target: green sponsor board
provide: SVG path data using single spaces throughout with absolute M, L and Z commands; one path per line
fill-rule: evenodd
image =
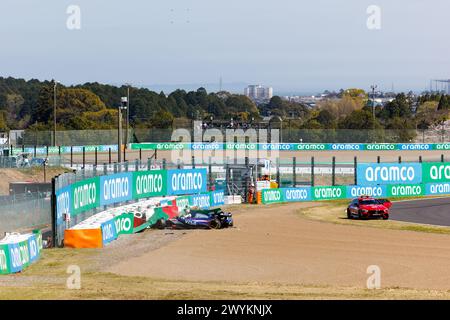
M 190 206 L 190 197 L 188 196 L 183 196 L 181 197 L 177 197 L 175 201 L 176 205 L 179 209 L 179 212 L 184 212 L 187 206 L 188 209 Z
M 279 189 L 266 189 L 262 191 L 262 203 L 265 204 L 276 203 L 280 203 L 284 201 L 282 194 L 282 191 Z
M 312 188 L 313 200 L 319 200 L 317 201 L 324 200 L 345 199 L 346 197 L 346 187 L 344 186 L 330 186 L 328 187 L 314 187 Z
M 162 219 L 167 220 L 169 217 L 163 210 L 161 207 L 157 207 L 155 208 L 154 209 L 154 213 L 148 220 L 149 225 L 153 225 L 157 223 L 158 221 Z
M 19 242 L 19 247 L 20 257 L 23 269 L 29 266 L 30 262 L 29 251 L 28 244 L 28 240 Z
M 125 213 L 114 218 L 114 222 L 116 229 L 117 235 L 126 234 L 131 234 L 133 233 L 134 223 L 134 217 L 133 213 Z
M 412 184 L 410 185 L 388 185 L 387 188 L 387 196 L 390 197 L 402 197 L 417 196 L 421 196 L 425 195 L 425 186 L 421 184 Z
M 166 195 L 167 187 L 167 171 L 163 170 L 150 170 L 152 171 L 133 172 L 133 199 L 146 198 L 146 197 L 161 196 Z
M 445 143 L 443 144 L 433 144 L 433 148 L 431 149 L 436 150 L 450 150 L 450 143 Z
M 37 229 L 32 231 L 35 236 L 36 236 L 36 240 L 38 247 L 39 253 L 43 249 L 42 234 L 41 230 Z
M 100 206 L 100 188 L 99 177 L 95 177 L 74 183 L 71 187 L 72 199 L 72 214 L 76 215 L 80 213 Z
M 450 182 L 450 162 L 434 162 L 432 163 L 422 163 L 422 183 L 439 182 Z
M 8 246 L 6 245 L 0 245 L 0 274 L 6 274 L 10 273 L 9 268 L 9 263 L 10 265 L 9 258 L 9 253 Z

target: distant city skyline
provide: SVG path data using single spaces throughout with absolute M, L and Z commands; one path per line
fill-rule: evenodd
M 72 14 L 69 8 L 74 4 L 68 0 L 39 2 L 28 0 L 0 2 L 0 34 L 4 44 L 0 53 L 0 76 L 42 80 L 54 78 L 66 85 L 93 82 L 116 84 L 132 83 L 137 86 L 182 88 L 191 84 L 218 84 L 222 76 L 224 90 L 228 84 L 239 83 L 243 85 L 261 83 L 274 88 L 274 93 L 312 93 L 356 87 L 369 90 L 371 84 L 377 84 L 381 90 L 389 91 L 393 83 L 396 91 L 422 91 L 428 88 L 430 79 L 450 79 L 450 43 L 446 41 L 450 24 L 447 18 L 450 7 L 448 0 L 376 0 L 349 0 L 337 2 L 333 0 L 302 1 L 282 0 L 277 2 L 262 0 L 215 2 L 203 0 L 172 0 L 156 2 L 141 0 L 122 2 L 77 0 L 76 6 L 80 12 L 79 29 L 71 30 L 69 24 Z M 367 26 L 369 6 L 376 4 L 380 9 L 380 30 L 372 30 Z

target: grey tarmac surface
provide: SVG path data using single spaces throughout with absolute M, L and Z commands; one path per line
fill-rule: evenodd
M 390 219 L 407 222 L 445 226 L 450 226 L 450 197 L 442 198 L 395 202 L 390 211 Z

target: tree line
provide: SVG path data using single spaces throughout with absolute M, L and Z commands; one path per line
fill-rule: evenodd
M 271 117 L 276 121 L 289 119 L 289 126 L 293 128 L 314 130 L 331 129 L 344 129 L 373 130 L 394 129 L 404 133 L 403 139 L 413 138 L 415 129 L 426 129 L 439 124 L 448 119 L 450 110 L 450 95 L 438 93 L 425 93 L 417 97 L 410 93 L 400 93 L 383 106 L 375 106 L 375 118 L 373 114 L 372 101 L 367 93 L 361 89 L 347 89 L 323 99 L 313 108 L 302 103 L 289 101 L 276 96 L 269 101 L 258 105 L 245 96 L 226 92 L 209 93 L 203 88 L 193 91 L 177 90 L 169 94 L 155 92 L 145 88 L 130 87 L 130 125 L 135 128 L 172 128 L 174 121 L 183 120 L 188 123 L 192 120 L 207 120 L 211 119 L 227 121 L 231 119 L 241 122 L 260 121 L 265 117 Z M 72 86 L 64 86 L 60 84 L 56 85 L 57 123 L 57 130 L 111 129 L 116 127 L 117 109 L 121 97 L 127 94 L 128 86 L 114 86 L 95 82 Z M 10 129 L 51 130 L 53 122 L 54 81 L 44 81 L 9 78 L 0 78 L 0 130 L 4 131 Z

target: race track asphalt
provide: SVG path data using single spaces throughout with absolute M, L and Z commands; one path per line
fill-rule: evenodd
M 390 219 L 394 220 L 417 223 L 444 226 L 450 226 L 450 197 L 445 198 L 431 199 L 424 200 L 408 201 L 395 202 L 390 211 Z

